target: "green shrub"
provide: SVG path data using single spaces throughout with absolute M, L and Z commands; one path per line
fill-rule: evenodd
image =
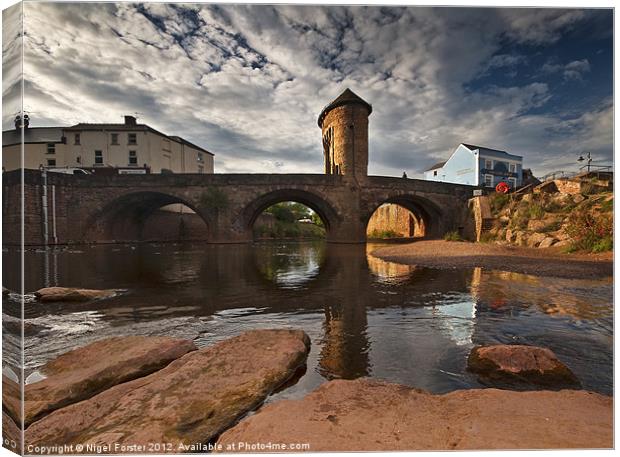
M 489 232 L 482 232 L 480 238 L 480 242 L 485 243 L 495 241 L 497 237 L 491 233 Z
M 569 215 L 565 231 L 571 240 L 571 246 L 577 250 L 581 250 L 592 251 L 596 248 L 601 249 L 607 246 L 609 242 L 603 240 L 612 238 L 613 234 L 613 216 L 607 213 L 596 215 L 584 209 L 580 209 L 575 211 Z
M 495 193 L 489 196 L 490 205 L 494 213 L 501 211 L 505 207 L 507 203 L 511 201 L 511 196 L 507 194 Z
M 458 232 L 459 231 L 450 231 L 444 235 L 444 240 L 449 241 L 462 241 L 462 238 Z
M 614 210 L 613 209 L 614 201 L 612 197 L 611 199 L 603 201 L 601 204 L 601 210 L 605 212 L 609 212 Z
M 220 189 L 218 188 L 209 187 L 201 194 L 200 199 L 200 203 L 207 208 L 212 209 L 218 212 L 225 209 L 229 206 L 229 202 L 228 195 Z
M 613 250 L 613 239 L 611 236 L 607 236 L 595 243 L 593 247 L 592 248 L 592 252 L 602 252 L 609 251 Z
M 399 238 L 403 235 L 393 230 L 381 230 L 381 231 L 374 229 L 370 234 L 370 238 L 384 239 L 395 238 Z
M 519 230 L 524 229 L 527 227 L 529 219 L 528 215 L 526 215 L 522 209 L 518 209 L 510 220 L 509 228 Z
M 545 213 L 545 211 L 542 205 L 538 203 L 532 203 L 532 204 L 528 206 L 527 215 L 532 219 L 540 219 L 544 217 Z

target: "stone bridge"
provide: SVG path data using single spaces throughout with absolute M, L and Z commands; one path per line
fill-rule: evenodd
M 208 235 L 206 241 L 214 243 L 239 243 L 253 241 L 252 227 L 258 216 L 272 204 L 287 201 L 299 202 L 313 209 L 323 219 L 328 242 L 361 243 L 366 242 L 366 226 L 374 211 L 383 203 L 395 203 L 408 209 L 424 224 L 426 237 L 437 238 L 452 230 L 468 231 L 472 223 L 467 203 L 475 187 L 413 179 L 367 176 L 361 178 L 336 174 L 184 174 L 123 175 L 105 176 L 50 173 L 25 169 L 23 173 L 23 200 L 22 195 L 22 169 L 3 173 L 3 235 L 5 244 L 21 244 L 20 228 L 23 204 L 24 243 L 28 245 L 140 241 L 145 224 L 154 211 L 169 204 L 182 204 L 192 209 L 205 223 Z

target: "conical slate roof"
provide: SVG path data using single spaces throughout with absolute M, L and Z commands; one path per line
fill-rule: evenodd
M 372 110 L 372 106 L 361 98 L 348 88 L 344 92 L 333 101 L 324 108 L 321 112 L 318 119 L 318 124 L 322 129 L 322 124 L 325 117 L 331 110 L 337 107 L 350 104 L 360 104 L 364 106 L 368 109 L 368 114 L 371 114 Z

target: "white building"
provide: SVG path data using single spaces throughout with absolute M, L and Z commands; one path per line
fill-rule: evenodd
M 24 123 L 24 168 L 35 169 L 42 167 L 77 167 L 97 172 L 154 173 L 213 173 L 213 153 L 178 136 L 170 136 L 156 130 L 145 124 L 138 124 L 134 116 L 125 116 L 125 122 L 121 124 L 95 124 L 81 123 L 68 127 L 29 127 L 27 119 Z M 3 131 L 3 168 L 8 171 L 21 168 L 20 153 L 22 120 L 16 118 L 16 129 Z

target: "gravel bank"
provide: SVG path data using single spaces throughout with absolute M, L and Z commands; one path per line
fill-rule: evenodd
M 598 254 L 566 254 L 555 248 L 532 248 L 505 246 L 484 243 L 454 242 L 439 240 L 417 241 L 409 244 L 384 247 L 374 250 L 371 254 L 382 259 L 398 263 L 437 268 L 460 268 L 477 267 L 535 275 L 568 278 L 601 278 L 613 276 L 613 254 L 610 252 Z

